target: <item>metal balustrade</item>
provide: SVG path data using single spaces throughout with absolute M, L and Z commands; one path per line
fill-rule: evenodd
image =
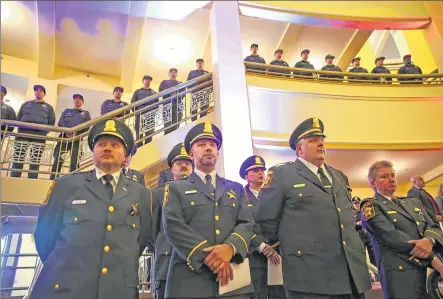
M 419 74 L 379 74 L 365 73 L 337 72 L 289 67 L 249 62 L 244 62 L 246 70 L 246 74 L 250 75 L 289 80 L 314 80 L 319 83 L 336 83 L 347 84 L 351 83 L 364 84 L 372 84 L 375 86 L 382 84 L 395 85 L 403 84 L 416 86 L 443 85 L 443 73 Z
M 87 132 L 91 126 L 103 119 L 113 117 L 122 120 L 133 130 L 137 145 L 140 146 L 151 141 L 154 136 L 160 134 L 167 134 L 175 130 L 182 124 L 189 123 L 207 114 L 212 108 L 214 101 L 212 75 L 211 73 L 183 83 L 111 112 L 75 127 L 69 128 L 41 125 L 16 121 L 1 120 L 2 131 L 1 147 L 2 151 L 1 169 L 5 176 L 17 177 L 27 172 L 30 178 L 52 179 L 51 177 L 72 172 L 69 168 L 72 162 L 72 170 L 81 171 L 92 165 L 92 154 L 87 143 Z M 48 135 L 39 135 L 31 132 L 48 131 Z M 61 152 L 55 162 L 54 154 L 57 149 Z M 11 127 L 19 128 L 21 132 L 16 129 L 10 132 Z M 17 168 L 23 165 L 23 169 Z

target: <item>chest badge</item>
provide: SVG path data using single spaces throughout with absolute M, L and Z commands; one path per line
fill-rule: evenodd
M 232 190 L 231 190 L 227 192 L 227 196 L 228 195 L 230 200 L 233 200 L 231 199 L 235 200 L 236 198 L 236 193 Z
M 138 212 L 138 204 L 133 204 L 132 206 L 132 210 L 130 214 L 132 215 L 130 216 L 135 216 Z

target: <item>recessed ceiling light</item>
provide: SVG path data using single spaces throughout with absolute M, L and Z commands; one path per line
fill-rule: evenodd
M 153 54 L 156 58 L 169 65 L 173 66 L 185 62 L 189 60 L 193 54 L 193 46 L 189 39 L 181 35 L 174 35 L 165 35 L 154 41 L 153 46 Z

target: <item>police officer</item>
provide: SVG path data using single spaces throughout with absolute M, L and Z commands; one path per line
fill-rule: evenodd
M 209 107 L 209 100 L 206 98 L 200 100 L 196 93 L 203 88 L 193 89 L 191 108 L 192 121 L 195 121 L 197 118 L 197 112 L 198 108 L 205 112 L 200 113 L 200 118 L 205 116 Z M 188 74 L 187 81 L 197 78 L 204 75 L 208 74 L 209 72 L 204 70 L 204 59 L 200 58 L 196 60 L 196 65 L 197 69 L 192 71 Z M 208 78 L 208 80 L 199 82 L 195 84 L 188 87 L 190 89 L 198 85 L 202 84 L 206 82 L 211 79 Z M 205 88 L 209 86 L 203 87 Z
M 47 198 L 40 210 L 35 236 L 36 249 L 44 265 L 42 270 L 30 295 L 30 299 L 76 298 L 91 299 L 138 299 L 138 268 L 140 255 L 152 238 L 152 230 L 150 204 L 151 193 L 148 189 L 122 175 L 121 169 L 125 156 L 129 155 L 134 143 L 132 132 L 123 122 L 112 119 L 105 119 L 94 125 L 90 130 L 88 137 L 88 143 L 93 154 L 94 170 L 69 175 L 58 178 L 54 181 Z
M 128 103 L 122 101 L 121 99 L 124 91 L 123 87 L 115 87 L 113 91 L 113 99 L 111 99 L 105 100 L 101 106 L 101 115 L 103 115 L 120 108 L 128 105 Z M 113 117 L 118 118 L 119 118 L 124 116 L 124 112 L 123 112 Z
M 161 220 L 162 214 L 162 208 L 164 196 L 164 186 L 160 186 L 152 191 L 153 197 L 153 223 L 155 242 L 154 279 L 154 287 L 155 299 L 165 299 L 165 288 L 169 264 L 172 251 L 172 247 L 166 238 Z M 183 179 L 189 176 L 192 171 L 192 161 L 185 149 L 183 143 L 179 143 L 172 149 L 167 158 L 167 161 L 173 175 L 173 180 Z
M 7 93 L 7 89 L 3 86 L 1 86 L 1 119 L 4 120 L 16 120 L 16 114 L 13 108 L 10 106 L 4 103 L 4 97 L 5 97 Z M 6 128 L 6 126 L 1 126 L 1 136 L 3 139 L 3 132 Z M 8 127 L 7 131 L 11 133 L 14 129 L 14 127 Z
M 244 61 L 257 63 L 266 64 L 265 60 L 260 56 L 258 54 L 258 44 L 253 43 L 250 47 L 251 55 L 247 56 L 244 60 Z M 246 70 L 260 70 L 265 71 L 266 69 L 266 68 L 251 66 L 246 66 Z
M 170 116 L 170 120 L 165 122 L 164 127 L 168 129 L 165 130 L 165 135 L 177 129 L 178 127 L 177 122 L 182 119 L 182 114 L 184 110 L 182 106 L 182 98 L 186 96 L 183 94 L 184 88 L 179 90 L 175 91 L 170 94 L 163 96 L 163 100 L 166 101 L 166 105 L 171 104 Z M 169 80 L 163 80 L 160 85 L 159 90 L 161 92 L 165 90 L 178 85 L 183 82 L 177 80 L 178 69 L 172 67 L 169 71 Z
M 408 54 L 403 56 L 403 62 L 406 64 L 401 67 L 400 68 L 397 73 L 400 74 L 422 74 L 422 72 L 421 68 L 411 62 L 411 54 Z M 399 78 L 398 80 L 401 84 L 406 83 L 415 82 L 411 84 L 422 84 L 423 82 L 423 78 Z
M 294 67 L 297 68 L 310 69 L 314 70 L 314 66 L 308 61 L 308 57 L 310 53 L 310 50 L 308 49 L 304 49 L 301 53 L 301 57 L 302 59 L 295 64 Z M 301 72 L 294 72 L 294 75 L 307 76 L 313 76 L 313 73 Z
M 164 186 L 166 182 L 174 179 L 173 175 L 170 169 L 171 168 L 165 168 L 167 169 L 163 169 L 159 174 L 157 185 L 160 186 Z
M 375 61 L 376 67 L 372 69 L 371 73 L 378 74 L 390 74 L 390 70 L 385 67 L 384 68 L 384 63 L 385 57 L 379 57 L 375 59 Z M 392 78 L 388 78 L 382 77 L 380 79 L 382 83 L 392 84 Z M 371 79 L 374 80 L 374 79 L 375 78 Z
M 295 162 L 288 162 L 272 167 L 268 172 L 266 181 L 259 195 L 259 204 L 255 220 L 260 226 L 262 234 L 266 239 L 275 241 L 279 240 L 283 263 L 283 281 L 289 299 L 324 298 L 364 298 L 364 292 L 371 288 L 368 270 L 365 260 L 364 250 L 355 229 L 347 177 L 340 171 L 325 164 L 324 129 L 323 123 L 317 118 L 309 118 L 301 123 L 293 132 L 289 141 L 291 148 L 295 150 L 298 158 Z
M 137 140 L 148 136 L 154 133 L 155 128 L 156 124 L 155 120 L 156 114 L 158 107 L 150 108 L 146 108 L 158 102 L 160 100 L 157 98 L 142 105 L 137 106 L 134 111 L 141 111 L 136 113 L 135 123 L 136 137 Z M 139 101 L 156 94 L 154 90 L 149 87 L 153 79 L 150 75 L 145 75 L 142 80 L 143 84 L 143 87 L 135 91 L 132 97 L 131 102 L 132 103 Z M 137 144 L 138 147 L 148 143 L 152 141 L 152 136 L 145 139 Z M 140 128 L 142 128 L 145 132 L 140 134 Z M 141 124 L 144 124 L 143 128 Z
M 374 245 L 380 279 L 384 296 L 387 299 L 402 298 L 407 299 L 428 298 L 426 291 L 426 268 L 431 266 L 443 275 L 443 265 L 434 253 L 434 248 L 443 244 L 442 230 L 428 216 L 419 200 L 410 197 L 404 198 L 396 196 L 397 184 L 396 175 L 391 161 L 377 161 L 370 166 L 368 173 L 368 181 L 376 193 L 375 197 L 363 200 L 361 207 L 363 227 L 370 233 Z
M 355 225 L 356 230 L 364 246 L 367 251 L 370 261 L 372 265 L 376 265 L 376 262 L 374 254 L 374 250 L 369 235 L 365 229 L 363 229 L 362 225 L 360 209 L 360 205 L 361 199 L 358 197 L 353 197 L 352 200 L 353 209 Z
M 33 101 L 29 101 L 22 104 L 17 116 L 17 121 L 53 126 L 55 123 L 55 115 L 53 107 L 44 101 L 46 90 L 44 86 L 40 85 L 33 85 L 34 93 L 35 97 Z M 14 157 L 20 162 L 14 162 L 12 166 L 13 169 L 23 169 L 23 162 L 25 159 L 28 148 L 31 148 L 29 170 L 34 171 L 38 171 L 40 166 L 39 164 L 45 148 L 45 140 L 41 139 L 17 136 L 15 139 L 15 150 Z M 19 128 L 18 133 L 46 136 L 49 132 L 42 130 L 35 130 L 23 128 Z M 11 171 L 11 177 L 21 177 L 22 171 Z M 35 179 L 39 176 L 37 172 L 33 173 L 29 172 L 27 177 L 31 179 Z
M 347 72 L 358 73 L 368 73 L 367 69 L 364 68 L 360 66 L 360 62 L 361 58 L 360 57 L 356 57 L 352 59 L 352 63 L 353 67 Z M 367 78 L 362 76 L 348 76 L 348 79 L 355 80 L 367 80 Z
M 283 286 L 267 286 L 267 272 L 268 258 L 275 264 L 280 264 L 281 258 L 274 248 L 278 246 L 277 244 L 267 244 L 261 234 L 259 226 L 255 223 L 253 237 L 251 238 L 249 255 L 250 261 L 251 276 L 254 286 L 255 293 L 252 299 L 281 298 L 286 298 Z M 240 177 L 248 182 L 245 187 L 247 202 L 254 218 L 258 204 L 258 195 L 264 183 L 266 166 L 263 158 L 259 156 L 251 156 L 244 161 L 241 166 L 239 171 Z
M 145 181 L 143 173 L 140 172 L 136 170 L 129 167 L 132 160 L 132 157 L 136 154 L 137 150 L 137 146 L 134 144 L 130 154 L 126 157 L 124 162 L 123 164 L 123 168 L 122 170 L 125 175 L 130 179 L 141 184 L 143 186 L 145 186 Z
M 71 128 L 91 120 L 91 117 L 89 111 L 83 110 L 82 107 L 84 103 L 84 97 L 80 94 L 74 94 L 73 97 L 74 108 L 70 109 L 66 109 L 63 111 L 58 123 L 58 127 L 64 127 Z M 73 172 L 78 166 L 78 162 L 79 148 L 81 139 L 76 139 L 78 140 L 72 141 L 58 142 L 54 150 L 54 162 L 52 166 L 50 179 L 52 180 L 56 177 L 55 173 L 59 174 L 61 169 L 65 159 L 60 159 L 60 152 L 66 153 L 71 150 L 70 172 Z M 63 138 L 72 138 L 72 134 L 62 133 L 60 137 Z M 86 129 L 79 131 L 78 134 L 82 134 L 88 130 L 86 127 Z
M 325 56 L 325 60 L 326 64 L 321 70 L 327 71 L 338 72 L 342 72 L 341 68 L 333 64 L 333 61 L 335 58 L 336 57 L 331 54 L 329 54 Z M 327 75 L 321 74 L 320 77 L 325 78 L 332 78 L 343 79 L 344 77 L 340 75 Z
M 408 197 L 413 197 L 419 200 L 423 206 L 426 211 L 428 216 L 435 222 L 438 223 L 443 221 L 443 217 L 440 214 L 439 208 L 432 195 L 425 190 L 426 184 L 424 180 L 421 176 L 413 176 L 411 179 L 412 185 L 411 189 L 407 192 Z
M 286 67 L 290 67 L 289 66 L 283 59 L 282 61 L 283 50 L 281 49 L 277 49 L 274 53 L 274 60 L 269 64 L 274 65 Z M 281 70 L 272 70 L 272 72 L 277 73 L 291 74 L 291 71 Z
M 192 128 L 185 137 L 184 145 L 195 166 L 194 172 L 187 179 L 168 182 L 165 186 L 163 210 L 163 223 L 166 236 L 174 248 L 171 258 L 166 285 L 166 298 L 219 298 L 218 280 L 222 286 L 228 284 L 232 276 L 232 267 L 230 263 L 241 263 L 245 260 L 249 247 L 249 242 L 253 234 L 253 218 L 248 208 L 243 187 L 238 183 L 223 178 L 217 175 L 215 167 L 222 142 L 222 136 L 220 131 L 216 126 L 209 123 L 200 123 Z M 249 298 L 253 291 L 252 284 L 229 293 L 229 298 Z

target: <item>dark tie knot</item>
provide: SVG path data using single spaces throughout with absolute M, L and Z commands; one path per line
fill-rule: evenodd
M 319 167 L 318 169 L 318 173 L 321 175 L 325 175 L 325 173 L 323 169 L 324 168 Z
M 211 182 L 212 178 L 210 174 L 207 174 L 205 177 L 207 183 L 208 181 Z
M 107 174 L 104 176 L 103 177 L 105 180 L 107 184 L 111 184 L 112 180 L 113 180 L 113 176 L 111 174 Z

